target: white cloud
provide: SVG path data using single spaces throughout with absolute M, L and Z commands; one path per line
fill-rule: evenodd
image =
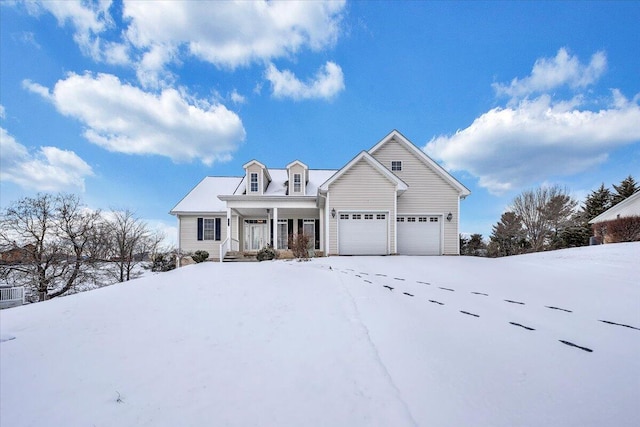
M 85 54 L 96 60 L 102 60 L 102 42 L 99 35 L 114 25 L 112 18 L 109 11 L 113 0 L 97 0 L 91 1 L 69 0 L 38 0 L 33 1 L 24 2 L 29 12 L 34 15 L 38 15 L 44 11 L 51 13 L 57 20 L 59 26 L 64 26 L 69 22 L 74 29 L 74 40 Z
M 295 100 L 310 99 L 330 99 L 334 97 L 345 88 L 342 69 L 335 63 L 328 61 L 324 66 L 319 69 L 314 78 L 306 82 L 302 82 L 289 70 L 280 71 L 271 63 L 267 69 L 265 75 L 266 79 L 272 84 L 273 94 L 276 98 L 291 98 Z
M 74 152 L 60 149 L 55 147 L 42 147 L 32 155 L 26 147 L 16 141 L 4 128 L 0 128 L 0 146 L 2 154 L 0 162 L 0 180 L 13 182 L 24 188 L 34 189 L 40 191 L 61 191 L 74 188 L 84 191 L 86 177 L 93 176 L 92 168 Z
M 230 94 L 229 96 L 231 100 L 234 104 L 242 104 L 246 103 L 246 97 L 238 93 L 236 89 L 234 89 Z
M 608 151 L 627 144 L 640 142 L 640 107 L 636 102 L 625 99 L 619 91 L 614 91 L 612 104 L 609 108 L 598 111 L 581 110 L 575 107 L 575 101 L 553 103 L 549 95 L 543 95 L 533 100 L 524 100 L 509 108 L 495 108 L 481 115 L 468 127 L 450 136 L 440 136 L 432 139 L 424 148 L 427 154 L 443 161 L 445 168 L 452 170 L 465 170 L 479 178 L 479 185 L 496 194 L 544 180 L 550 176 L 566 176 L 585 171 L 589 168 L 606 160 Z
M 222 105 L 202 99 L 194 99 L 173 89 L 166 89 L 157 94 L 142 91 L 138 88 L 122 82 L 115 76 L 107 74 L 93 75 L 89 73 L 82 75 L 71 73 L 65 80 L 59 80 L 51 91 L 35 83 L 25 82 L 25 87 L 50 99 L 60 113 L 81 121 L 86 127 L 84 135 L 88 140 L 111 151 L 132 154 L 152 154 L 166 156 L 175 161 L 188 161 L 196 159 L 210 166 L 214 161 L 225 161 L 245 138 L 245 131 L 239 117 Z
M 214 5 L 207 2 L 151 2 L 125 1 L 123 17 L 131 22 L 126 33 L 128 39 L 135 47 L 143 49 L 171 49 L 185 44 L 191 54 L 203 60 L 223 67 L 234 68 L 257 61 L 261 62 L 295 53 L 305 46 L 317 51 L 337 41 L 344 1 L 317 1 L 309 2 L 273 1 L 219 2 Z
M 496 83 L 492 85 L 498 95 L 504 95 L 517 98 L 527 96 L 534 93 L 540 93 L 566 85 L 574 89 L 583 88 L 596 82 L 607 69 L 607 61 L 605 53 L 600 51 L 592 55 L 589 64 L 582 64 L 577 56 L 573 56 L 564 48 L 560 48 L 555 58 L 541 58 L 536 61 L 530 75 L 521 79 L 515 78 L 508 84 Z

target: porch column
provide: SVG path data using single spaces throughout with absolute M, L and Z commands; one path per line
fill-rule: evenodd
M 273 228 L 274 226 L 273 233 L 273 248 L 278 251 L 278 208 L 274 206 L 273 211 Z
M 231 208 L 227 208 L 227 238 L 229 242 L 229 250 L 233 250 L 232 240 L 231 227 Z

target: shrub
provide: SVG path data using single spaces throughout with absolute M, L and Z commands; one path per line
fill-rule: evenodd
M 310 237 L 303 233 L 299 233 L 296 235 L 290 234 L 288 240 L 288 247 L 292 252 L 295 258 L 301 260 L 305 260 L 309 259 L 309 252 L 308 252 L 310 241 Z
M 193 256 L 192 254 L 192 258 L 196 263 L 200 263 L 205 261 L 209 258 L 209 254 L 207 251 L 201 250 L 197 250 Z
M 156 272 L 164 272 L 172 270 L 176 268 L 176 258 L 175 254 L 171 253 L 157 253 L 153 258 L 151 267 L 151 271 Z
M 611 243 L 640 241 L 640 216 L 633 216 L 629 217 L 624 217 L 614 220 L 605 222 L 606 232 L 606 241 Z
M 258 261 L 271 260 L 275 259 L 277 257 L 277 253 L 275 249 L 274 249 L 270 246 L 266 246 L 261 249 L 257 254 L 257 259 Z

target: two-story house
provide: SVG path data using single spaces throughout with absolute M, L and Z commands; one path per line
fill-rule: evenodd
M 178 218 L 178 244 L 182 253 L 205 249 L 213 259 L 223 259 L 228 250 L 253 252 L 269 244 L 277 250 L 287 249 L 288 236 L 302 232 L 309 236 L 316 255 L 455 255 L 459 254 L 459 223 L 460 201 L 470 194 L 469 190 L 395 129 L 369 150 L 361 152 L 339 170 L 317 170 L 296 159 L 283 169 L 269 168 L 255 159 L 243 165 L 244 175 L 236 177 L 206 177 L 169 212 Z

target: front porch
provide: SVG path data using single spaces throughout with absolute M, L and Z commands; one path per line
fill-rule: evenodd
M 220 260 L 224 260 L 228 252 L 253 255 L 266 246 L 270 246 L 278 252 L 281 259 L 293 258 L 293 254 L 289 250 L 289 239 L 301 233 L 309 236 L 310 243 L 309 250 L 315 256 L 324 253 L 324 232 L 323 209 L 315 207 L 315 200 L 306 200 L 302 197 L 295 200 L 289 198 L 285 201 L 264 200 L 258 201 L 253 196 L 250 200 L 227 200 L 227 238 L 220 246 Z

